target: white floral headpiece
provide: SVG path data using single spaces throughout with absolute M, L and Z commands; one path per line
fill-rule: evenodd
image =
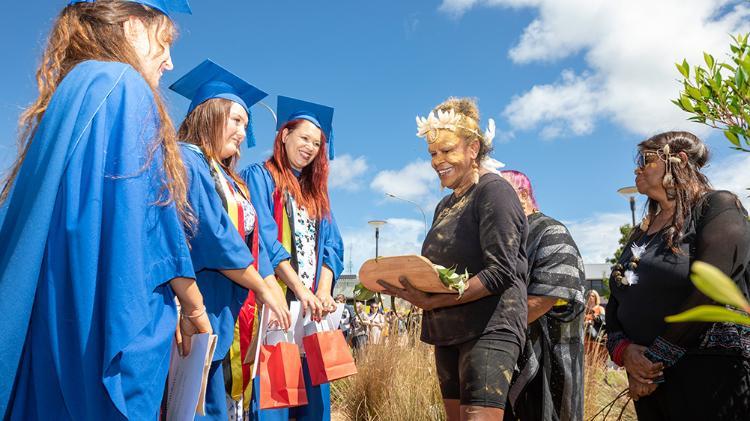
M 416 117 L 417 129 L 418 127 L 417 136 L 426 138 L 429 143 L 433 142 L 437 139 L 436 131 L 440 129 L 446 129 L 454 132 L 460 128 L 468 131 L 480 137 L 487 146 L 491 145 L 495 135 L 495 123 L 493 119 L 488 119 L 488 126 L 483 135 L 476 130 L 467 127 L 460 124 L 461 119 L 461 115 L 457 113 L 452 109 L 446 111 L 438 109 L 437 114 L 431 111 L 427 118 L 418 116 Z

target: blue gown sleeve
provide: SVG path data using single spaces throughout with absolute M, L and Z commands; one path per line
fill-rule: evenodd
M 259 242 L 258 270 L 262 278 L 266 279 L 265 278 L 269 276 L 274 274 L 274 268 L 271 262 L 269 257 L 264 243 L 261 236 L 258 236 Z
M 329 220 L 324 219 L 329 228 L 325 230 L 326 236 L 322 239 L 321 250 L 323 257 L 323 265 L 327 266 L 333 273 L 333 277 L 332 288 L 343 271 L 344 265 L 344 247 L 342 238 L 333 214 Z
M 243 170 L 240 174 L 250 190 L 251 201 L 256 210 L 259 223 L 261 242 L 265 247 L 267 255 L 274 270 L 282 261 L 290 259 L 290 255 L 278 240 L 278 227 L 273 216 L 273 192 L 275 187 L 270 175 L 261 162 L 250 166 Z
M 206 269 L 217 270 L 246 269 L 253 261 L 250 251 L 224 208 L 221 198 L 217 192 L 215 182 L 210 173 L 209 166 L 202 154 L 191 149 L 186 145 L 182 145 L 181 150 L 188 177 L 188 198 L 197 222 L 194 227 L 190 241 L 193 266 L 196 272 Z

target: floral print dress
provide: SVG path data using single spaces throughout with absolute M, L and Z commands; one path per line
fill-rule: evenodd
M 293 217 L 294 234 L 293 238 L 298 266 L 298 273 L 300 280 L 307 288 L 312 289 L 314 285 L 316 274 L 317 261 L 316 238 L 316 221 L 310 217 L 304 207 L 298 205 L 290 195 L 293 212 Z

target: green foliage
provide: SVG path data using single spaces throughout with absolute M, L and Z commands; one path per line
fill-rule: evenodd
M 458 292 L 460 297 L 462 296 L 467 286 L 466 283 L 470 277 L 467 270 L 462 274 L 456 273 L 456 267 L 449 268 L 439 265 L 433 265 L 438 273 L 441 281 L 445 286 Z
M 721 130 L 732 145 L 733 149 L 750 152 L 750 46 L 748 42 L 748 34 L 732 36 L 730 61 L 726 62 L 719 62 L 711 54 L 704 52 L 704 65 L 691 65 L 685 60 L 681 63 L 676 63 L 676 67 L 682 78 L 683 87 L 678 98 L 671 101 L 677 106 L 692 115 L 689 120 L 707 125 Z
M 613 257 L 606 259 L 606 263 L 613 265 L 618 262 L 623 252 L 624 248 L 627 243 L 633 228 L 630 224 L 626 224 L 619 227 L 620 235 L 621 235 L 618 241 L 619 246 L 615 252 Z M 604 297 L 609 298 L 610 292 L 609 281 L 609 277 L 605 276 L 603 279 L 604 290 L 602 294 Z
M 619 260 L 622 254 L 630 236 L 633 228 L 630 224 L 626 224 L 619 227 L 620 235 L 621 235 L 618 241 L 619 247 L 615 252 L 613 257 L 606 260 L 607 263 L 612 264 L 616 264 Z
M 750 326 L 750 317 L 746 314 L 750 312 L 750 304 L 733 281 L 717 268 L 704 262 L 696 261 L 692 267 L 691 279 L 695 286 L 708 297 L 725 306 L 703 305 L 688 310 L 682 313 L 664 318 L 668 322 L 727 322 L 738 323 Z M 745 314 L 726 307 L 727 305 L 745 312 Z
M 354 288 L 353 293 L 355 301 L 361 301 L 366 302 L 370 300 L 375 297 L 375 292 L 368 289 L 360 282 Z

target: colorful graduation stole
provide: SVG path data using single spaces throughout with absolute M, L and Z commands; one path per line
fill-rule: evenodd
M 244 358 L 248 351 L 257 325 L 257 311 L 254 293 L 250 290 L 246 299 L 242 305 L 234 330 L 234 338 L 225 362 L 225 371 L 229 372 L 225 379 L 226 390 L 234 400 L 239 400 L 244 397 L 243 403 L 246 410 L 249 406 L 252 388 L 251 386 L 252 364 L 243 364 Z M 215 161 L 211 163 L 225 208 L 234 226 L 244 240 L 246 236 L 244 220 L 244 210 L 240 202 L 241 198 L 249 202 L 249 192 L 243 187 L 238 185 L 236 190 L 223 174 L 223 171 Z M 252 243 L 251 252 L 254 259 L 253 267 L 257 270 L 259 261 L 259 232 L 258 221 L 256 216 L 252 236 Z
M 290 224 L 290 215 L 286 208 L 289 198 L 287 193 L 286 200 L 277 188 L 273 194 L 273 213 L 275 222 L 279 228 L 278 233 L 278 241 L 281 242 L 286 251 L 291 254 L 294 253 L 292 241 L 292 224 Z M 319 252 L 318 231 L 321 224 L 316 224 L 316 257 Z M 319 274 L 316 270 L 315 278 L 311 290 L 317 292 L 317 283 L 319 278 Z M 280 282 L 283 290 L 286 294 L 286 285 Z M 291 260 L 296 261 L 296 259 L 293 255 Z M 298 269 L 295 267 L 295 271 Z

